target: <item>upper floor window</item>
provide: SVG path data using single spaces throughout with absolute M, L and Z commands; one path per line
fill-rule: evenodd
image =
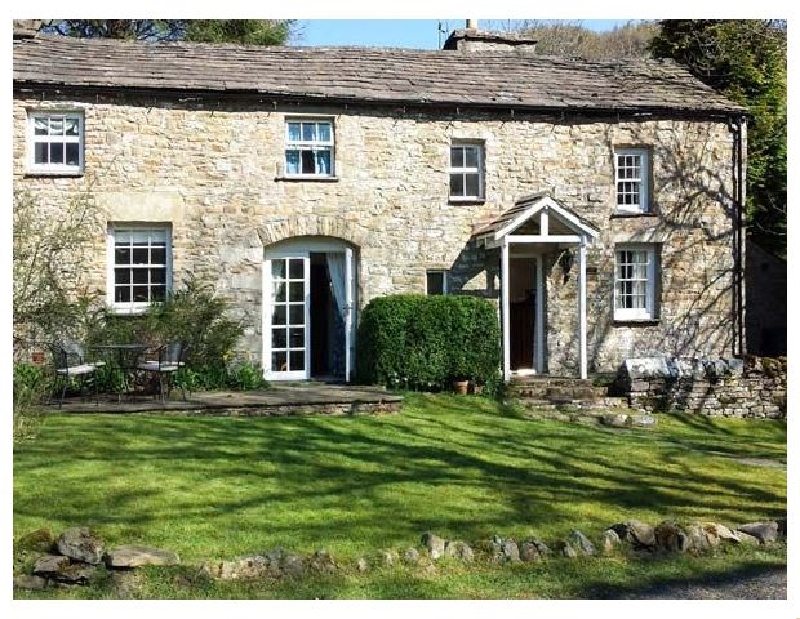
M 634 246 L 618 248 L 615 252 L 614 299 L 614 320 L 651 320 L 655 318 L 656 248 L 652 246 Z
M 465 143 L 450 145 L 450 165 L 449 169 L 450 187 L 450 198 L 457 200 L 468 200 L 481 199 L 483 195 L 483 147 L 479 144 L 470 144 Z
M 632 213 L 649 213 L 649 181 L 650 171 L 649 152 L 645 149 L 624 149 L 615 152 L 616 206 L 617 212 Z
M 83 114 L 72 112 L 31 112 L 29 116 L 29 171 L 46 173 L 79 174 L 83 169 L 84 150 L 83 139 Z
M 307 176 L 330 177 L 334 176 L 334 142 L 333 125 L 332 121 L 291 119 L 286 121 L 285 170 L 286 176 Z
M 146 227 L 123 225 L 109 228 L 108 243 L 109 283 L 107 296 L 108 304 L 118 311 L 135 312 L 145 310 L 150 303 L 164 301 L 168 292 L 171 288 L 171 235 L 169 226 Z
M 443 295 L 447 294 L 447 272 L 443 270 L 429 270 L 426 274 L 426 295 Z

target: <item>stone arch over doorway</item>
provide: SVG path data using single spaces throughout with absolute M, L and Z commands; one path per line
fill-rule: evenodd
M 276 243 L 295 237 L 313 237 L 318 236 L 338 238 L 354 246 L 358 249 L 368 245 L 368 238 L 367 230 L 356 222 L 341 217 L 313 214 L 297 214 L 274 221 L 270 221 L 259 227 L 257 231 L 260 239 L 265 248 Z

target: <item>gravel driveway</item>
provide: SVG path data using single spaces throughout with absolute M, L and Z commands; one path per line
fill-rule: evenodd
M 621 599 L 664 599 L 679 600 L 736 599 L 787 599 L 787 572 L 786 568 L 767 569 L 760 573 L 740 577 L 735 580 L 717 583 L 710 581 L 700 583 L 656 585 L 645 591 L 624 595 Z

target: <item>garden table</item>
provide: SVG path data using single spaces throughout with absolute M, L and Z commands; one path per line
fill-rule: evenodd
M 90 347 L 96 350 L 111 353 L 116 352 L 118 366 L 123 373 L 125 378 L 125 396 L 130 395 L 129 385 L 133 382 L 128 378 L 133 376 L 135 369 L 136 371 L 140 356 L 150 347 L 146 344 L 128 343 L 125 344 L 111 344 L 97 345 Z M 119 393 L 119 400 L 122 401 L 122 393 Z

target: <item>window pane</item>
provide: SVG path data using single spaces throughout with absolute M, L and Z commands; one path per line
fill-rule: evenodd
M 315 158 L 313 151 L 300 151 L 301 161 L 301 174 L 314 174 L 316 169 Z
M 304 259 L 291 258 L 289 261 L 289 278 L 293 280 L 303 280 L 305 275 L 304 270 Z
M 299 151 L 294 150 L 290 151 L 286 151 L 286 157 L 285 155 L 286 165 L 286 174 L 299 174 L 300 172 L 299 161 L 300 163 L 300 156 Z
M 50 163 L 55 164 L 62 164 L 64 160 L 64 143 L 50 143 Z
M 49 159 L 49 149 L 47 143 L 35 143 L 35 164 L 44 164 L 48 163 Z
M 132 269 L 133 284 L 148 284 L 148 269 L 136 268 L 138 269 Z
M 132 255 L 133 263 L 136 264 L 148 264 L 148 251 L 147 247 L 134 247 Z
M 289 305 L 289 324 L 294 325 L 300 325 L 304 324 L 305 316 L 305 307 L 303 303 L 298 305 Z
M 294 142 L 300 141 L 301 134 L 300 127 L 300 123 L 288 123 L 288 140 Z
M 305 287 L 303 281 L 295 282 L 293 281 L 289 283 L 289 302 L 299 302 L 304 301 L 305 293 L 304 289 Z
M 130 284 L 130 269 L 126 268 L 115 268 L 115 284 Z
M 286 284 L 283 282 L 273 282 L 273 286 L 274 298 L 275 302 L 286 302 Z
M 161 302 L 165 300 L 166 292 L 166 286 L 162 285 L 151 286 L 151 302 Z
M 309 142 L 316 141 L 316 123 L 302 123 L 302 140 L 305 142 Z
M 76 118 L 65 118 L 65 131 L 66 135 L 70 135 L 75 136 L 79 135 L 79 120 Z
M 150 282 L 153 284 L 166 284 L 166 268 L 151 268 L 150 271 Z
M 286 305 L 279 305 L 273 308 L 272 320 L 272 324 L 276 326 L 286 324 Z
M 471 168 L 478 168 L 478 149 L 475 147 L 468 147 L 464 149 L 465 155 L 465 166 Z
M 151 247 L 150 254 L 151 258 L 150 259 L 151 264 L 166 264 L 166 249 L 163 247 Z
M 289 348 L 303 348 L 305 345 L 305 338 L 304 340 L 305 328 L 289 328 Z
M 115 264 L 130 264 L 131 260 L 131 251 L 129 247 L 121 247 L 117 246 L 115 249 Z
M 48 121 L 46 117 L 37 117 L 34 119 L 35 135 L 47 135 L 49 125 Z
M 444 272 L 427 272 L 427 295 L 440 295 L 444 294 Z
M 285 349 L 287 340 L 286 335 L 286 329 L 282 327 L 281 328 L 272 330 L 272 336 L 271 345 L 273 349 Z
M 63 117 L 49 117 L 49 135 L 63 135 L 64 127 Z
M 73 166 L 79 166 L 79 143 L 72 143 L 66 143 L 65 147 L 66 149 L 66 164 Z
M 330 123 L 318 123 L 318 140 L 321 142 L 331 142 L 331 127 Z
M 285 261 L 282 259 L 272 259 L 271 262 L 271 272 L 273 280 L 280 280 L 286 278 L 286 274 Z
M 272 355 L 272 367 L 271 365 L 273 371 L 285 371 L 288 369 L 287 362 L 287 356 L 285 350 L 280 352 L 273 352 Z
M 463 149 L 462 147 L 451 147 L 451 168 L 459 168 L 463 167 L 464 162 Z
M 316 169 L 316 174 L 329 175 L 331 172 L 330 159 L 331 153 L 327 150 L 323 151 L 316 151 Z
M 479 174 L 465 174 L 466 185 L 465 190 L 465 195 L 472 197 L 478 197 L 480 192 L 479 187 Z
M 289 354 L 290 361 L 290 365 L 289 369 L 292 371 L 305 370 L 305 351 L 291 351 Z
M 450 195 L 459 197 L 464 195 L 464 188 L 463 175 L 459 173 L 455 173 L 450 175 Z
M 115 286 L 115 303 L 126 303 L 130 302 L 130 286 Z
M 145 284 L 144 286 L 133 286 L 133 302 L 148 302 L 148 288 Z

